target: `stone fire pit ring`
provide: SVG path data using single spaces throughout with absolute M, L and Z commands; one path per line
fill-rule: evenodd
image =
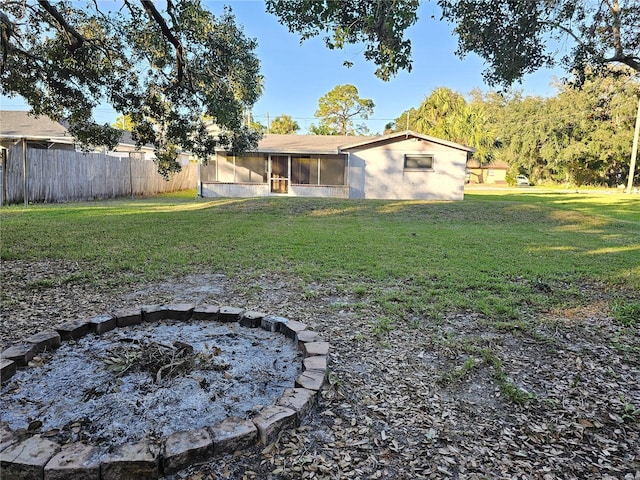
M 302 372 L 275 403 L 264 408 L 252 419 L 228 417 L 219 424 L 204 428 L 174 433 L 166 437 L 158 444 L 144 440 L 136 443 L 116 445 L 106 454 L 101 447 L 79 442 L 63 445 L 37 434 L 26 438 L 13 431 L 5 424 L 0 424 L 0 465 L 3 480 L 19 479 L 70 480 L 78 479 L 119 480 L 123 478 L 154 479 L 174 473 L 193 464 L 204 463 L 224 454 L 233 452 L 259 444 L 268 445 L 274 441 L 282 429 L 295 428 L 316 402 L 318 393 L 326 379 L 330 345 L 300 322 L 277 316 L 230 306 L 175 304 L 135 307 L 61 324 L 53 330 L 38 333 L 4 350 L 0 356 L 1 379 L 3 383 L 28 364 L 39 352 L 55 349 L 64 341 L 74 341 L 88 334 L 98 335 L 114 329 L 163 320 L 237 322 L 241 327 L 258 328 L 283 335 L 296 343 L 303 356 Z

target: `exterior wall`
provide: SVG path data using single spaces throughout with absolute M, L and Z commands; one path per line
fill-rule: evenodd
M 470 183 L 499 184 L 503 184 L 507 183 L 506 178 L 507 170 L 499 168 L 494 169 L 494 168 L 489 167 L 487 168 L 469 168 L 470 178 L 469 176 Z
M 297 185 L 292 185 L 289 189 L 289 195 L 293 196 L 308 197 L 335 198 L 349 198 L 349 186 L 319 186 Z
M 464 188 L 468 151 L 421 138 L 402 135 L 371 142 L 345 150 L 348 156 L 346 176 L 347 185 L 319 185 L 307 184 L 307 171 L 301 162 L 298 171 L 291 166 L 285 175 L 290 177 L 287 193 L 271 193 L 272 182 L 263 180 L 270 174 L 261 171 L 255 178 L 263 183 L 252 183 L 251 179 L 238 179 L 236 164 L 233 175 L 220 175 L 229 162 L 223 163 L 219 155 L 215 164 L 201 167 L 201 196 L 206 197 L 246 197 L 278 195 L 337 198 L 463 200 Z M 410 165 L 415 168 L 405 168 L 405 155 L 420 155 L 424 156 L 411 159 Z M 431 164 L 433 158 L 433 168 L 425 169 L 419 167 Z M 319 179 L 322 183 L 322 172 L 320 167 Z M 211 168 L 215 167 L 215 175 L 211 175 Z M 299 156 L 303 159 L 315 157 Z M 314 177 L 318 182 L 318 174 Z
M 464 187 L 467 153 L 464 151 L 414 138 L 390 142 L 371 148 L 351 150 L 349 162 L 349 198 L 386 199 L 417 199 L 462 200 L 464 195 Z M 404 158 L 405 154 L 430 154 L 434 156 L 433 170 L 423 171 L 404 170 Z
M 348 198 L 349 190 L 347 186 L 320 186 L 290 185 L 288 194 L 279 194 L 270 192 L 269 184 L 261 184 L 247 183 L 248 184 L 232 183 L 202 182 L 201 196 L 206 198 L 215 197 L 241 198 L 248 197 L 255 197 L 275 195 L 284 195 L 304 197 L 333 198 Z
M 229 197 L 231 198 L 238 197 L 242 198 L 247 197 L 258 197 L 270 195 L 269 186 L 268 184 L 258 184 L 252 183 L 248 184 L 230 183 L 219 183 L 203 182 L 200 193 L 202 197 L 208 198 L 215 197 Z

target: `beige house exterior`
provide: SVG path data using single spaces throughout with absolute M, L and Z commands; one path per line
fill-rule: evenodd
M 506 162 L 498 160 L 494 161 L 489 164 L 480 164 L 477 159 L 472 159 L 468 162 L 467 169 L 468 177 L 467 179 L 468 183 L 475 184 L 485 184 L 506 185 L 507 183 L 506 177 L 509 169 L 509 165 Z
M 468 157 L 475 151 L 469 147 L 410 131 L 405 131 L 382 136 L 369 137 L 298 135 L 267 135 L 261 140 L 257 149 L 238 157 L 221 150 L 200 171 L 199 193 L 203 197 L 248 197 L 277 195 L 315 197 L 384 199 L 462 200 L 464 195 L 465 170 Z

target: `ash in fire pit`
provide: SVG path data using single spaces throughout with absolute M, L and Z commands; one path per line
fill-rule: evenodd
M 2 421 L 0 425 L 0 463 L 3 479 L 44 478 L 99 478 L 103 480 L 119 480 L 123 478 L 156 479 L 162 474 L 172 474 L 190 464 L 208 461 L 214 456 L 248 447 L 258 442 L 265 445 L 275 441 L 281 429 L 297 426 L 313 405 L 326 377 L 329 344 L 300 322 L 231 307 L 178 304 L 128 309 L 59 325 L 52 331 L 39 333 L 3 351 L 0 360 L 2 383 Z
M 151 324 L 144 324 L 111 331 L 99 336 L 86 336 L 71 344 L 67 343 L 51 354 L 40 354 L 31 361 L 32 368 L 20 371 L 2 388 L 3 418 L 12 430 L 39 430 L 46 437 L 56 437 L 63 442 L 82 441 L 99 445 L 137 442 L 144 439 L 156 439 L 176 432 L 201 429 L 219 423 L 229 416 L 245 418 L 265 406 L 273 404 L 300 374 L 302 362 L 294 342 L 284 336 L 260 329 L 247 329 L 238 324 L 201 321 L 187 323 L 169 320 Z

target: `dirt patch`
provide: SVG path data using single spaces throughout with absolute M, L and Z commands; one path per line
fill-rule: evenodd
M 526 319 L 525 325 L 497 323 L 475 312 L 453 312 L 441 320 L 394 318 L 393 329 L 376 335 L 373 329 L 381 311 L 369 288 L 355 298 L 349 291 L 328 282 L 309 284 L 300 278 L 281 275 L 243 275 L 237 278 L 216 274 L 195 275 L 127 289 L 86 287 L 82 280 L 27 290 L 24 282 L 37 282 L 39 273 L 46 278 L 64 278 L 82 271 L 75 265 L 55 263 L 46 268 L 24 262 L 5 262 L 3 278 L 3 318 L 11 319 L 12 325 L 2 324 L 3 339 L 27 336 L 68 318 L 76 318 L 78 311 L 99 314 L 111 305 L 195 302 L 239 305 L 269 313 L 284 314 L 313 328 L 332 345 L 328 386 L 323 389 L 317 413 L 306 419 L 301 428 L 285 431 L 275 443 L 180 472 L 171 479 L 298 479 L 387 478 L 392 479 L 455 478 L 473 479 L 488 478 L 591 478 L 640 479 L 640 327 L 623 327 L 608 317 L 606 310 L 587 305 L 578 313 L 579 321 L 537 316 Z M 605 301 L 605 293 L 585 288 L 585 297 Z M 443 384 L 442 376 L 465 368 L 469 371 Z M 531 393 L 531 397 L 518 397 L 518 392 Z M 383 291 L 386 286 L 379 282 L 374 286 Z

